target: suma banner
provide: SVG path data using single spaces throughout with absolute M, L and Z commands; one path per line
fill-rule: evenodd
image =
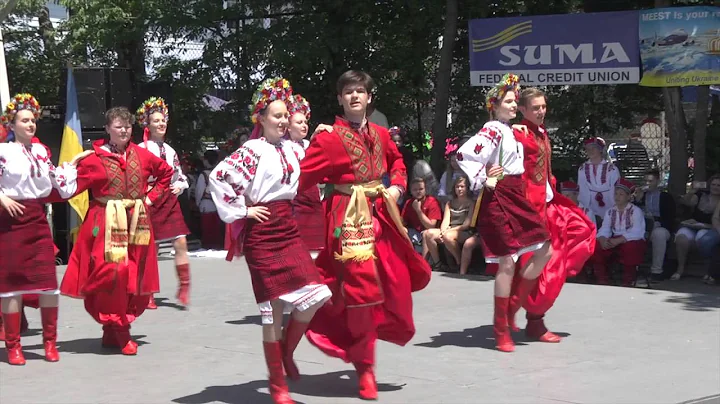
M 471 82 L 472 86 L 492 86 L 507 72 L 518 74 L 522 83 L 534 85 L 574 85 L 639 83 L 640 79 L 640 63 L 638 37 L 638 13 L 634 11 L 622 12 L 594 13 L 483 19 L 471 20 L 469 25 Z
M 643 71 L 641 85 L 656 87 L 675 87 L 720 84 L 720 7 L 684 7 L 680 8 L 665 8 L 639 11 L 639 39 Z

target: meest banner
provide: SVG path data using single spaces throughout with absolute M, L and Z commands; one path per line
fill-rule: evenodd
M 471 86 L 493 86 L 507 72 L 518 74 L 523 84 L 542 85 L 634 84 L 640 82 L 640 56 L 638 38 L 639 17 L 637 11 L 590 13 L 482 19 L 471 20 L 469 24 Z
M 654 87 L 691 86 L 720 84 L 720 7 L 683 7 L 643 10 L 639 12 L 639 39 L 643 72 L 641 85 Z

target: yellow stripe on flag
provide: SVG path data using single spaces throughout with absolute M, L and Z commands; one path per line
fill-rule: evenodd
M 77 95 L 72 68 L 68 68 L 66 92 L 66 106 L 65 123 L 60 150 L 59 163 L 70 162 L 75 156 L 83 151 L 82 133 L 78 106 Z M 81 223 L 84 219 L 89 205 L 89 196 L 87 191 L 84 191 L 69 200 L 69 204 L 75 211 L 79 217 Z M 71 234 L 77 234 L 77 229 L 80 223 L 78 223 L 71 228 Z M 77 221 L 71 214 L 71 223 Z

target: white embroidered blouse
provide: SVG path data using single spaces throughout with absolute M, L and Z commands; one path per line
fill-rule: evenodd
M 281 200 L 293 200 L 297 193 L 300 170 L 299 161 L 306 155 L 301 145 L 289 140 L 282 140 L 276 145 L 268 142 L 263 138 L 248 141 L 214 168 L 209 177 L 209 190 L 221 219 L 228 224 L 247 216 L 247 207 L 257 204 Z
M 499 121 L 491 121 L 486 123 L 480 131 L 470 139 L 458 150 L 457 159 L 459 165 L 469 178 L 471 183 L 470 191 L 474 192 L 479 191 L 487 180 L 486 165 L 502 165 L 505 175 L 520 175 L 524 173 L 524 167 L 523 163 L 524 155 L 523 145 L 517 141 L 511 127 Z M 500 162 L 500 152 L 502 148 L 502 162 Z
M 170 146 L 166 143 L 162 142 L 156 142 L 151 140 L 147 140 L 147 150 L 164 160 L 172 167 L 174 172 L 171 182 L 171 187 L 184 190 L 189 188 L 189 184 L 185 175 L 183 174 L 179 158 L 177 152 Z M 155 178 L 151 177 L 148 181 L 149 186 L 154 185 Z M 141 142 L 138 146 L 145 148 L 145 142 Z
M 77 171 L 75 166 L 65 163 L 58 168 L 53 165 L 44 146 L 35 142 L 28 147 L 20 143 L 11 142 L 9 143 L 0 143 L 0 193 L 14 200 L 29 200 L 43 198 L 49 196 L 53 188 L 57 190 L 62 198 L 70 198 L 77 189 Z
M 610 238 L 624 236 L 627 241 L 642 240 L 645 238 L 645 220 L 643 211 L 630 202 L 623 211 L 614 206 L 607 211 L 604 217 L 601 227 L 597 232 L 597 238 L 601 237 Z
M 610 208 L 615 205 L 614 198 L 614 186 L 621 176 L 619 171 L 610 161 L 604 161 L 596 165 L 587 160 L 578 170 L 578 182 L 579 190 L 578 201 L 588 208 L 597 216 L 603 217 Z

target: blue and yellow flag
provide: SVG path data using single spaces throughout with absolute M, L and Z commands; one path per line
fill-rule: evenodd
M 66 106 L 65 123 L 60 150 L 59 163 L 70 162 L 75 156 L 83 151 L 83 143 L 76 88 L 72 68 L 68 68 L 66 98 Z M 69 204 L 77 214 L 77 218 L 72 212 L 70 215 L 70 229 L 74 241 L 80 224 L 84 219 L 89 205 L 89 199 L 88 192 L 85 191 L 69 200 Z

